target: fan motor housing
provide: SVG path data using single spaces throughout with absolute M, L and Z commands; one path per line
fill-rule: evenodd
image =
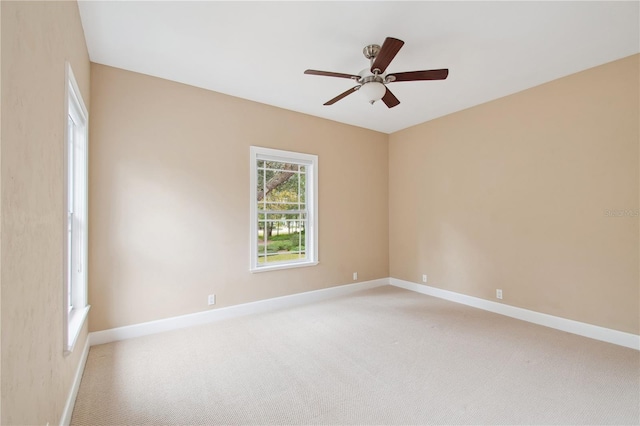
M 373 74 L 370 70 L 369 68 L 366 68 L 362 70 L 357 74 L 361 77 L 358 81 L 359 83 L 364 84 L 370 82 L 379 82 L 384 84 L 385 82 L 385 74 Z

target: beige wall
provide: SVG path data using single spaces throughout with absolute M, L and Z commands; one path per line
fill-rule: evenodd
M 607 217 L 604 210 L 639 210 L 639 55 L 624 59 L 560 79 L 538 87 L 392 134 L 389 140 L 389 191 L 390 273 L 392 277 L 420 283 L 423 272 L 429 275 L 429 285 L 495 301 L 495 289 L 502 288 L 506 304 L 632 333 L 639 334 L 639 224 L 637 216 Z
M 402 131 L 388 136 L 97 64 L 92 65 L 90 293 L 92 331 L 206 310 L 206 294 L 216 293 L 218 307 L 348 283 L 354 270 L 362 280 L 391 276 L 419 283 L 422 273 L 429 274 L 429 285 L 495 301 L 495 288 L 504 290 L 504 303 L 619 330 L 638 333 L 638 217 L 605 217 L 605 210 L 638 210 L 638 56 L 634 56 Z M 252 144 L 320 155 L 320 267 L 256 274 L 248 273 L 248 147 Z M 387 265 L 387 207 L 389 212 L 389 252 Z M 390 196 L 387 200 L 387 158 Z
M 94 331 L 207 310 L 207 294 L 216 293 L 216 308 L 339 285 L 352 283 L 352 272 L 358 271 L 360 281 L 388 277 L 388 148 L 386 135 L 115 68 L 92 64 L 91 75 L 92 111 L 90 131 L 90 290 L 90 329 Z M 249 145 L 315 154 L 319 155 L 319 266 L 251 274 L 249 268 Z
M 65 118 L 65 59 L 70 61 L 85 101 L 88 107 L 90 66 L 76 2 L 13 2 L 1 1 L 2 32 L 1 107 L 2 113 L 1 144 L 1 276 L 1 386 L 2 424 L 57 424 L 60 420 L 86 339 L 87 326 L 82 332 L 74 352 L 69 356 L 63 356 L 63 287 L 63 157 Z

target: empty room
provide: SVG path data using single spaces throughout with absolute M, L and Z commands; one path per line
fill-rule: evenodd
M 368 2 L 80 1 L 0 1 L 0 424 L 9 425 L 479 424 L 640 424 L 640 1 L 504 2 L 462 1 Z

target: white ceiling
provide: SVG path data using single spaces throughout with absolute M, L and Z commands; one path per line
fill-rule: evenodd
M 640 52 L 640 2 L 453 2 L 284 2 L 80 1 L 79 6 L 90 57 L 95 62 L 180 82 L 283 108 L 379 131 L 389 133 L 544 83 L 551 80 Z M 364 45 L 381 43 L 389 36 L 404 40 L 405 44 L 388 68 L 388 73 L 429 69 L 448 68 L 450 72 L 447 81 L 392 82 L 388 87 L 402 103 L 390 110 L 381 101 L 371 105 L 357 92 L 328 107 L 323 103 L 353 86 L 353 82 L 346 79 L 303 75 L 305 68 L 356 74 L 370 63 L 362 54 Z

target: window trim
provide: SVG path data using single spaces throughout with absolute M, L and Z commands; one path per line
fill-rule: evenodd
M 255 146 L 250 146 L 250 269 L 252 273 L 312 266 L 319 264 L 318 257 L 318 155 L 279 150 Z M 308 214 L 308 226 L 306 232 L 307 237 L 312 239 L 305 247 L 308 260 L 260 266 L 258 262 L 257 248 L 258 230 L 257 217 L 258 213 L 257 192 L 257 159 L 304 164 L 308 169 L 306 176 L 306 186 L 311 192 L 311 196 L 306 199 Z
M 65 67 L 65 86 L 63 160 L 64 179 L 63 234 L 63 309 L 63 350 L 65 355 L 70 354 L 73 350 L 78 337 L 87 317 L 90 307 L 87 302 L 88 260 L 88 134 L 89 116 L 70 64 L 67 60 Z M 70 278 L 69 269 L 69 228 L 74 222 L 70 224 L 69 211 L 69 198 L 81 195 L 82 201 L 78 212 L 83 222 L 83 231 L 81 235 L 80 254 L 82 267 L 81 281 L 73 288 L 71 293 L 73 298 L 72 305 L 69 305 L 69 282 Z M 83 187 L 71 195 L 69 189 L 69 168 L 73 166 L 69 164 L 69 151 L 70 131 L 69 120 L 71 116 L 80 123 L 74 127 L 79 129 L 80 138 L 76 140 L 83 144 L 82 149 L 83 156 L 80 160 L 80 170 L 74 169 L 74 182 L 78 179 Z M 73 208 L 76 214 L 77 208 Z M 73 152 L 74 158 L 77 153 Z

